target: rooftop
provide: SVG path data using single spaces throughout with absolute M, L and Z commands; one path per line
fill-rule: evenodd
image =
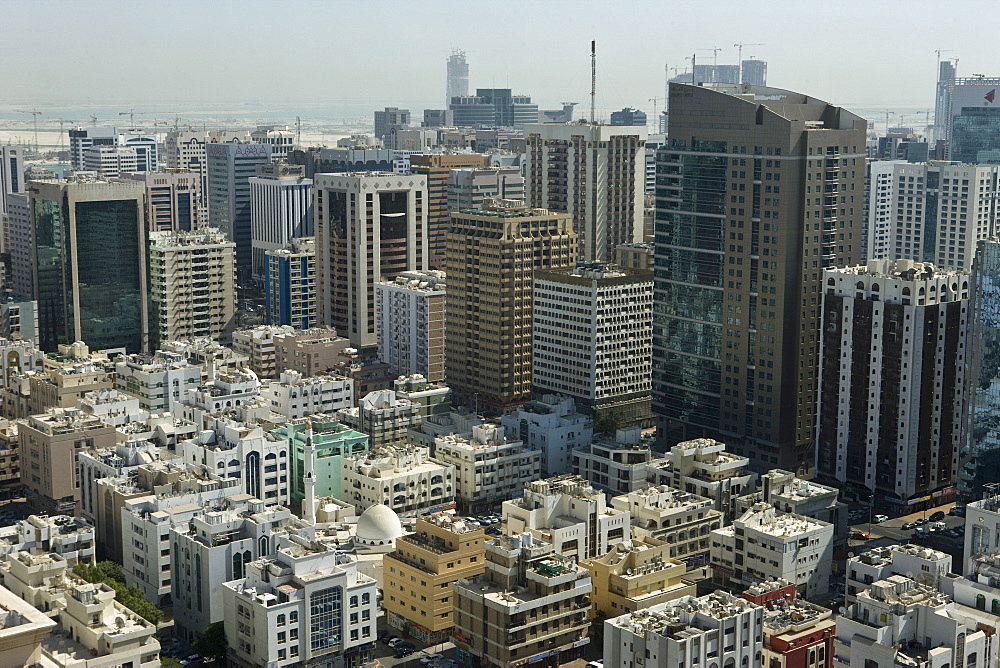
M 706 624 L 705 620 L 721 621 L 760 607 L 752 602 L 724 591 L 720 590 L 701 597 L 685 596 L 675 600 L 653 606 L 609 620 L 614 625 L 641 636 L 650 631 L 674 640 L 681 641 L 718 629 L 716 624 Z
M 929 561 L 941 561 L 950 560 L 951 556 L 943 552 L 914 544 L 907 544 L 903 545 L 892 545 L 876 547 L 851 558 L 866 565 L 880 565 L 892 563 L 893 553 L 903 553 Z

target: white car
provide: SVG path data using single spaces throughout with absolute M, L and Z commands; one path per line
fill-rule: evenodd
M 883 515 L 879 514 L 881 515 L 875 515 L 873 519 L 874 524 L 875 523 L 879 523 L 879 524 L 888 520 L 890 518 L 887 516 Z
M 439 659 L 443 658 L 443 655 L 438 653 L 433 653 L 420 658 L 421 663 L 425 664 L 429 664 Z

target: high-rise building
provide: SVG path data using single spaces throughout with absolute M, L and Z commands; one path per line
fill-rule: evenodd
M 150 300 L 154 310 L 156 342 L 206 336 L 227 343 L 236 325 L 235 244 L 217 229 L 203 228 L 195 231 L 179 232 L 151 232 L 149 236 Z
M 647 135 L 646 127 L 580 124 L 533 124 L 525 127 L 527 160 L 526 167 L 526 201 L 530 206 L 568 213 L 572 216 L 573 228 L 578 237 L 580 260 L 609 261 L 613 256 L 615 247 L 623 243 L 642 241 L 645 170 L 644 146 Z
M 94 350 L 123 347 L 132 352 L 146 351 L 149 345 L 149 325 L 147 275 L 147 227 L 145 219 L 145 187 L 139 182 L 72 181 L 29 181 L 30 211 L 35 248 L 35 284 L 39 317 L 39 346 L 45 350 L 55 350 L 58 344 L 84 341 Z
M 511 89 L 477 89 L 475 95 L 456 96 L 448 100 L 448 109 L 453 111 L 455 124 L 459 126 L 498 128 L 522 127 L 529 123 L 536 123 L 539 118 L 537 104 L 532 104 L 530 96 L 512 94 Z
M 1000 165 L 975 165 L 940 162 L 910 163 L 885 161 L 871 163 L 868 222 L 868 259 L 906 259 L 933 263 L 938 269 L 971 270 L 977 243 L 995 234 L 1000 198 Z
M 198 173 L 185 169 L 169 169 L 165 172 L 141 173 L 121 173 L 121 178 L 143 182 L 146 189 L 146 216 L 150 231 L 190 231 L 199 227 L 203 193 L 201 189 L 201 179 Z
M 167 132 L 164 143 L 166 169 L 188 169 L 200 175 L 202 196 L 199 211 L 199 218 L 204 224 L 208 219 L 208 170 L 206 145 L 213 143 L 250 143 L 248 131 L 227 131 L 223 130 L 195 131 L 189 129 L 188 131 L 175 130 Z
M 23 147 L 19 145 L 0 146 L 0 215 L 7 213 L 6 196 L 12 194 L 23 194 L 25 190 L 25 179 L 24 154 Z
M 960 162 L 973 164 L 1000 163 L 1000 105 L 997 100 L 997 90 L 1000 86 L 1000 77 L 973 77 L 969 78 L 954 78 L 950 83 L 948 92 L 950 108 L 949 114 L 950 130 L 948 137 L 948 159 Z
M 425 176 L 427 181 L 427 216 L 428 242 L 431 264 L 437 268 L 444 268 L 445 238 L 450 221 L 449 194 L 449 182 L 451 171 L 455 169 L 482 168 L 486 167 L 487 157 L 480 154 L 419 154 L 410 156 L 410 171 Z
M 943 141 L 947 142 L 950 138 L 951 128 L 951 92 L 957 72 L 957 61 L 947 60 L 940 62 L 936 87 L 936 91 L 933 138 L 935 142 Z
M 319 322 L 336 328 L 338 333 L 349 338 L 355 348 L 373 350 L 378 347 L 375 284 L 383 279 L 393 279 L 403 271 L 428 269 L 427 200 L 427 178 L 419 175 L 402 175 L 383 172 L 359 173 L 317 174 L 314 181 L 316 216 L 317 280 L 319 284 Z
M 409 127 L 411 116 L 409 109 L 402 109 L 395 107 L 386 107 L 383 111 L 374 111 L 374 134 L 376 138 L 384 140 L 391 129 Z
M 630 107 L 626 107 L 619 111 L 611 112 L 610 123 L 613 126 L 647 126 L 647 116 L 645 112 Z
M 656 205 L 656 276 L 654 280 L 653 397 L 663 443 L 674 443 L 702 436 L 724 440 L 738 455 L 748 455 L 755 470 L 779 467 L 807 478 L 813 468 L 822 269 L 855 264 L 860 256 L 866 121 L 850 112 L 805 95 L 774 88 L 670 84 L 671 127 L 667 145 L 658 153 Z M 703 114 L 710 109 L 713 121 L 705 123 Z
M 451 100 L 455 97 L 462 97 L 468 95 L 469 87 L 469 69 L 464 50 L 455 49 L 449 56 L 447 62 L 446 105 L 450 104 Z
M 264 251 L 265 323 L 269 325 L 291 325 L 304 331 L 318 325 L 317 314 L 316 253 L 314 237 L 293 238 L 287 248 Z
M 648 422 L 651 418 L 652 328 L 653 275 L 602 263 L 581 263 L 569 271 L 535 272 L 533 301 L 532 389 L 536 394 L 559 393 L 573 397 L 579 410 L 595 416 L 608 417 L 614 415 L 622 425 Z
M 158 143 L 155 135 L 146 135 L 133 132 L 118 135 L 118 145 L 134 150 L 136 154 L 136 171 L 143 172 L 154 172 L 158 170 L 159 163 L 158 154 Z
M 575 264 L 577 243 L 568 214 L 525 207 L 521 201 L 488 200 L 483 209 L 452 213 L 452 224 L 447 235 L 448 301 L 446 312 L 446 376 L 448 384 L 459 397 L 467 401 L 503 408 L 523 403 L 529 398 L 531 383 L 533 277 L 537 270 L 571 268 Z
M 254 278 L 264 278 L 264 255 L 266 251 L 286 248 L 293 238 L 313 236 L 312 180 L 305 178 L 305 167 L 298 165 L 268 163 L 257 165 L 256 176 L 249 178 L 251 210 L 251 236 Z
M 767 70 L 767 62 L 755 59 L 742 60 L 741 67 L 741 83 L 757 86 L 766 86 Z
M 454 126 L 454 115 L 452 111 L 445 109 L 425 109 L 421 126 L 425 128 L 438 128 L 445 127 L 449 128 Z
M 445 274 L 440 271 L 407 271 L 400 274 L 392 281 L 382 281 L 376 284 L 377 331 L 378 335 L 378 358 L 389 365 L 389 373 L 393 376 L 420 374 L 432 382 L 444 381 Z
M 286 126 L 283 128 L 276 125 L 258 125 L 255 130 L 250 132 L 251 142 L 269 145 L 272 147 L 272 157 L 277 160 L 286 158 L 293 148 L 295 134 Z
M 817 413 L 817 473 L 824 478 L 870 491 L 897 513 L 938 505 L 953 496 L 963 435 L 969 287 L 968 272 L 938 272 L 932 265 L 904 261 L 870 260 L 867 266 L 823 271 L 821 374 Z
M 208 223 L 224 232 L 229 240 L 236 243 L 236 260 L 237 272 L 241 279 L 250 277 L 252 262 L 252 212 L 250 179 L 256 174 L 256 166 L 270 163 L 272 146 L 262 144 L 218 143 L 206 145 L 207 165 L 207 189 Z
M 10 256 L 10 288 L 13 295 L 21 299 L 32 299 L 35 295 L 34 287 L 35 283 L 34 271 L 35 261 L 33 234 L 31 223 L 29 200 L 27 194 L 8 194 L 4 196 L 6 212 L 2 215 L 5 226 L 3 230 L 4 244 Z
M 85 170 L 84 157 L 85 150 L 93 146 L 113 146 L 118 144 L 118 128 L 113 126 L 103 126 L 99 127 L 79 127 L 68 130 L 69 140 L 70 162 L 75 170 Z
M 452 212 L 464 209 L 480 209 L 487 198 L 520 200 L 524 198 L 524 178 L 518 167 L 486 167 L 470 169 L 451 169 L 448 178 L 448 207 Z
M 84 151 L 84 170 L 96 172 L 98 176 L 106 178 L 119 176 L 124 172 L 138 172 L 137 154 L 134 148 L 114 145 L 112 146 L 91 146 Z

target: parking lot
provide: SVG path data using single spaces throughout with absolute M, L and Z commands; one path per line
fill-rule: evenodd
M 957 540 L 962 540 L 964 536 L 964 517 L 951 514 L 954 504 L 949 503 L 941 506 L 877 522 L 878 516 L 873 516 L 871 524 L 868 520 L 868 509 L 863 509 L 863 517 L 855 513 L 849 522 L 851 532 L 849 541 L 852 546 L 864 544 L 869 538 L 861 538 L 862 535 L 870 538 L 885 537 L 901 542 L 919 541 L 931 535 L 938 534 Z

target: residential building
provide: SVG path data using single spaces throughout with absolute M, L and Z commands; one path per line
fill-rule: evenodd
M 656 188 L 656 275 L 654 279 L 653 404 L 664 445 L 703 437 L 724 440 L 735 455 L 749 456 L 751 468 L 759 472 L 778 467 L 808 479 L 813 476 L 819 367 L 820 295 L 823 268 L 855 265 L 861 256 L 866 121 L 855 114 L 812 97 L 776 88 L 718 84 L 703 86 L 670 83 L 668 146 L 657 153 L 657 174 L 664 184 Z M 707 125 L 702 119 L 709 108 L 715 120 Z
M 800 479 L 790 472 L 779 469 L 774 469 L 760 476 L 761 491 L 740 496 L 736 500 L 736 514 L 741 514 L 759 502 L 764 502 L 785 513 L 791 513 L 830 523 L 834 526 L 835 546 L 846 547 L 848 528 L 847 505 L 839 501 L 839 489 Z
M 276 354 L 274 340 L 275 334 L 294 333 L 296 329 L 287 325 L 263 325 L 255 327 L 237 330 L 232 333 L 232 346 L 233 350 L 247 357 L 249 362 L 248 366 L 261 380 L 272 379 L 277 377 L 279 371 L 276 366 Z
M 114 146 L 118 144 L 118 129 L 113 126 L 102 126 L 100 127 L 79 127 L 68 130 L 69 141 L 70 161 L 74 170 L 85 170 L 84 152 L 92 146 Z
M 971 270 L 978 242 L 991 238 L 996 230 L 1000 192 L 1000 166 L 937 162 L 914 162 L 882 161 L 871 164 L 868 223 L 868 259 L 908 259 L 931 263 L 942 270 Z
M 376 636 L 376 579 L 359 572 L 357 559 L 338 550 L 336 546 L 304 537 L 290 535 L 279 539 L 271 555 L 245 563 L 245 577 L 223 583 L 225 626 L 230 652 L 228 659 L 230 665 L 251 668 L 267 665 L 279 667 L 302 665 L 341 665 L 345 668 L 358 668 L 373 658 Z
M 647 465 L 647 482 L 652 485 L 665 485 L 710 499 L 715 509 L 721 511 L 728 522 L 743 512 L 736 507 L 737 498 L 746 492 L 753 489 L 758 476 L 749 470 L 749 458 L 726 452 L 726 444 L 709 439 L 696 439 L 674 445 L 662 458 L 651 460 Z
M 556 394 L 548 394 L 539 399 L 529 401 L 501 417 L 501 423 L 508 438 L 516 438 L 526 443 L 529 449 L 539 451 L 541 455 L 541 466 L 543 475 L 550 476 L 571 472 L 572 451 L 588 445 L 593 439 L 593 426 L 590 418 L 576 411 L 574 398 Z
M 312 448 L 316 497 L 332 497 L 343 500 L 342 478 L 343 462 L 345 457 L 362 454 L 368 449 L 368 436 L 353 430 L 339 423 L 329 414 L 321 414 L 298 420 L 293 420 L 271 432 L 275 436 L 287 440 L 290 461 L 289 507 L 299 510 L 306 495 L 305 478 L 307 447 Z
M 0 587 L 0 613 L 7 622 L 6 627 L 0 634 L 3 644 L 0 650 L 0 660 L 4 665 L 21 666 L 42 665 L 42 646 L 53 630 L 58 626 L 57 622 L 41 611 L 23 600 L 4 587 Z
M 427 181 L 427 233 L 430 265 L 440 269 L 444 269 L 444 256 L 446 248 L 446 235 L 450 222 L 449 187 L 452 171 L 458 169 L 486 168 L 487 156 L 476 153 L 448 153 L 444 154 L 424 153 L 410 156 L 410 172 L 425 176 Z M 409 148 L 397 145 L 392 148 Z M 413 148 L 424 149 L 422 145 Z
M 166 165 L 167 169 L 184 169 L 196 172 L 200 178 L 202 196 L 199 213 L 199 219 L 203 224 L 208 222 L 208 180 L 207 145 L 215 143 L 250 143 L 250 134 L 245 130 L 234 131 L 224 130 L 180 130 L 176 127 L 167 133 L 163 145 Z
M 264 251 L 264 289 L 265 293 L 264 316 L 265 323 L 269 325 L 290 325 L 303 330 L 316 327 L 318 323 L 317 299 L 318 293 L 316 270 L 316 250 L 314 237 L 293 238 L 286 248 Z
M 93 563 L 95 555 L 95 528 L 85 520 L 66 515 L 46 516 L 30 515 L 12 526 L 3 528 L 0 537 L 0 550 L 4 555 L 24 551 L 34 554 L 47 553 L 57 554 L 65 560 L 70 567 L 78 563 Z
M 963 433 L 969 286 L 968 272 L 937 272 L 933 265 L 904 261 L 870 260 L 867 267 L 853 267 L 823 271 L 825 293 L 822 298 L 821 372 L 817 435 L 817 471 L 824 479 L 869 490 L 901 513 L 936 506 L 953 497 Z
M 981 666 L 993 668 L 996 664 L 997 640 L 995 634 L 989 634 L 973 620 L 968 620 L 948 597 L 936 590 L 903 576 L 895 575 L 875 583 L 866 591 L 859 594 L 857 602 L 836 618 L 835 665 L 842 666 L 866 665 L 871 666 Z
M 35 341 L 38 337 L 38 323 L 37 302 L 33 300 L 24 300 L 12 297 L 7 301 L 0 303 L 0 338 L 21 341 Z
M 614 418 L 620 425 L 651 423 L 652 324 L 653 273 L 641 273 L 604 263 L 580 263 L 571 271 L 535 272 L 533 302 L 532 388 L 535 393 L 556 392 L 574 397 L 578 409 L 597 418 Z
M 356 406 L 343 409 L 337 413 L 337 418 L 344 424 L 360 432 L 368 435 L 370 447 L 386 445 L 401 445 L 406 443 L 408 430 L 419 425 L 424 420 L 420 405 L 397 396 L 395 390 L 378 390 L 364 395 Z
M 80 515 L 90 523 L 96 526 L 98 481 L 102 479 L 123 476 L 137 470 L 139 466 L 157 461 L 161 458 L 166 459 L 173 459 L 173 453 L 159 449 L 157 445 L 149 441 L 141 440 L 126 440 L 105 448 L 88 448 L 79 452 L 76 457 L 80 487 L 80 501 L 79 505 Z
M 752 586 L 743 593 L 743 597 L 766 608 L 763 619 L 763 646 L 761 666 L 783 665 L 788 666 L 812 666 L 832 668 L 833 664 L 835 631 L 836 627 L 831 610 L 797 597 L 795 585 L 781 579 Z
M 223 231 L 227 240 L 236 244 L 236 268 L 241 279 L 249 277 L 252 263 L 252 202 L 250 179 L 255 176 L 257 166 L 271 163 L 273 146 L 257 143 L 211 143 L 206 145 L 207 183 L 206 196 L 208 212 L 208 224 Z
M 393 385 L 397 398 L 407 400 L 418 407 L 419 414 L 425 420 L 433 416 L 446 414 L 451 410 L 450 395 L 450 388 L 443 384 L 431 382 L 421 374 L 398 376 L 394 381 Z M 409 430 L 412 430 L 420 425 L 416 425 Z
M 256 165 L 256 175 L 248 179 L 250 188 L 251 224 L 251 233 L 254 276 L 262 279 L 264 275 L 264 256 L 266 252 L 284 249 L 296 238 L 313 236 L 312 180 L 305 177 L 305 167 L 298 165 L 268 163 Z
M 209 337 L 228 343 L 236 326 L 235 300 L 236 292 L 236 243 L 229 241 L 219 229 L 205 227 L 191 232 L 151 232 L 149 236 L 150 292 L 156 320 L 156 338 L 158 342 L 196 337 Z
M 207 369 L 210 364 L 218 371 L 233 371 L 245 368 L 249 365 L 248 357 L 236 352 L 231 348 L 222 345 L 217 341 L 208 337 L 192 337 L 188 338 L 161 342 L 160 350 L 177 353 L 186 357 L 192 363 Z
M 352 380 L 343 376 L 327 375 L 305 377 L 298 371 L 284 371 L 279 374 L 277 379 L 262 384 L 260 391 L 261 398 L 269 404 L 272 412 L 281 416 L 286 420 L 295 420 L 319 413 L 335 414 L 339 411 L 350 408 L 354 403 L 354 385 Z
M 454 605 L 452 588 L 455 582 L 481 575 L 485 567 L 484 533 L 482 529 L 462 521 L 449 513 L 437 512 L 417 517 L 413 532 L 396 539 L 396 549 L 383 557 L 383 602 L 388 625 L 427 643 L 446 642 L 450 640 L 454 626 L 453 612 Z M 419 576 L 419 584 L 408 577 L 412 575 Z
M 579 561 L 590 572 L 593 590 L 593 615 L 603 614 L 607 618 L 611 618 L 695 593 L 696 585 L 683 579 L 688 567 L 684 563 L 668 556 L 668 547 L 665 542 L 651 537 L 642 538 L 635 537 L 617 544 L 605 554 Z
M 531 377 L 533 278 L 536 271 L 572 267 L 576 259 L 576 235 L 571 231 L 570 215 L 525 207 L 521 202 L 509 200 L 488 200 L 484 209 L 454 212 L 447 237 L 448 277 L 448 305 L 446 311 L 446 380 L 458 397 L 469 403 L 484 403 L 499 410 L 522 404 L 529 398 Z
M 0 215 L 7 213 L 6 195 L 23 194 L 25 190 L 25 181 L 24 148 L 20 145 L 8 145 L 0 147 Z
M 580 476 L 599 489 L 615 494 L 627 493 L 646 484 L 646 465 L 652 458 L 649 441 L 641 439 L 641 433 L 639 427 L 617 428 L 614 438 L 604 435 L 595 436 L 592 442 L 572 451 L 572 474 Z
M 555 666 L 577 659 L 588 642 L 591 583 L 589 572 L 569 557 L 558 553 L 551 544 L 537 542 L 531 535 L 519 536 L 502 536 L 485 543 L 486 560 L 483 574 L 473 578 L 457 580 L 454 585 L 454 629 L 452 640 L 458 649 L 458 659 L 466 664 L 510 668 L 524 664 L 526 659 L 540 655 L 547 666 Z
M 337 335 L 337 330 L 321 327 L 273 334 L 275 353 L 275 371 L 289 370 L 298 372 L 307 377 L 329 373 L 343 361 L 342 353 L 352 344 L 348 339 Z M 359 396 L 357 386 L 354 395 Z
M 500 167 L 486 166 L 477 168 L 451 169 L 448 176 L 448 207 L 451 213 L 465 209 L 481 209 L 487 199 L 524 200 L 524 178 L 519 167 Z
M 811 599 L 824 595 L 828 591 L 833 559 L 833 524 L 779 511 L 767 503 L 758 503 L 727 526 L 712 531 L 710 556 L 713 575 L 713 582 L 741 589 L 760 582 L 782 579 L 794 584 L 801 597 Z
M 965 524 L 966 530 L 964 544 L 964 553 L 967 557 L 964 574 L 969 575 L 974 564 L 973 557 L 978 554 L 991 554 L 1000 549 L 1000 487 L 993 483 L 984 486 L 985 494 L 981 500 L 968 503 L 965 507 Z
M 258 125 L 255 130 L 250 132 L 250 137 L 251 141 L 272 147 L 272 155 L 275 159 L 285 160 L 293 150 L 295 134 L 286 126 L 282 127 L 277 125 Z
M 1000 146 L 995 137 L 996 129 L 1000 124 L 1000 114 L 997 110 L 995 90 L 1000 83 L 1000 78 L 976 75 L 972 77 L 953 77 L 948 86 L 948 102 L 949 106 L 947 120 L 951 130 L 947 136 L 947 159 L 970 164 L 995 163 L 1000 155 Z
M 763 607 L 724 591 L 720 590 L 701 597 L 686 596 L 604 621 L 604 639 L 603 664 L 609 668 L 627 668 L 640 656 L 650 666 L 681 666 L 694 665 L 695 657 L 711 666 L 763 666 L 760 659 L 763 649 L 761 626 L 765 611 Z
M 741 83 L 748 84 L 754 86 L 766 86 L 767 65 L 766 61 L 751 58 L 751 59 L 741 61 Z
M 459 435 L 467 437 L 471 435 L 473 426 L 484 424 L 482 417 L 463 409 L 459 411 L 453 411 L 437 414 L 433 414 L 418 426 L 409 430 L 408 439 L 411 443 L 434 449 L 436 438 L 451 435 Z
M 187 402 L 173 404 L 173 416 L 195 423 L 201 431 L 215 429 L 216 421 L 221 418 L 254 424 L 272 421 L 275 417 L 271 412 L 268 404 L 260 396 L 260 382 L 251 370 L 243 368 L 216 372 L 209 363 L 207 380 L 201 385 L 193 389 Z
M 981 553 L 971 556 L 968 560 L 967 574 L 963 577 L 955 573 L 944 574 L 940 582 L 939 590 L 953 599 L 958 609 L 972 617 L 976 617 L 988 624 L 1000 622 L 1000 567 L 1000 552 L 994 551 L 987 554 Z
M 559 476 L 530 482 L 526 484 L 521 498 L 502 502 L 502 512 L 506 535 L 516 535 L 529 533 L 538 540 L 552 544 L 556 552 L 578 561 L 607 554 L 614 546 L 630 539 L 630 517 L 628 511 L 608 507 L 605 493 L 595 489 L 583 478 L 569 473 Z
M 177 353 L 159 351 L 152 355 L 135 354 L 119 357 L 115 365 L 114 385 L 117 390 L 138 398 L 139 407 L 148 412 L 171 412 L 175 404 L 189 402 L 192 393 L 201 383 L 201 368 Z
M 170 529 L 169 537 L 171 554 L 170 569 L 175 636 L 186 642 L 195 642 L 211 624 L 225 621 L 224 583 L 245 577 L 247 563 L 270 555 L 278 540 L 305 524 L 292 516 L 289 509 L 281 506 L 265 506 L 262 501 L 255 499 L 231 498 L 229 503 L 219 508 L 205 508 L 196 513 L 185 523 L 178 523 Z
M 620 243 L 643 242 L 643 202 L 645 186 L 644 147 L 647 136 L 645 127 L 604 125 L 581 122 L 569 124 L 541 124 L 525 126 L 527 147 L 526 178 L 527 204 L 570 214 L 577 237 L 579 259 L 589 261 L 609 261 Z
M 468 95 L 469 68 L 464 50 L 453 49 L 447 60 L 446 104 L 450 103 L 453 97 L 462 97 Z
M 713 508 L 710 500 L 693 494 L 672 489 L 664 485 L 659 487 L 651 486 L 611 498 L 611 507 L 629 513 L 632 525 L 631 534 L 640 538 L 653 538 L 666 542 L 669 546 L 669 557 L 683 561 L 689 569 L 707 564 L 709 560 L 710 541 L 708 533 L 723 526 L 723 516 L 721 512 Z
M 401 175 L 384 172 L 317 174 L 314 181 L 316 193 L 316 223 L 317 279 L 319 283 L 319 321 L 350 339 L 352 347 L 373 352 L 378 347 L 375 284 L 380 280 L 392 280 L 404 270 L 425 270 L 428 266 L 427 177 L 416 175 Z M 367 206 L 361 208 L 362 198 Z
M 384 137 L 385 146 L 389 149 L 413 152 L 410 159 L 416 155 L 433 149 L 437 142 L 437 130 L 422 128 L 392 127 Z
M 848 558 L 845 571 L 845 604 L 849 606 L 855 603 L 859 594 L 869 589 L 873 583 L 884 580 L 893 575 L 902 575 L 913 579 L 919 583 L 940 591 L 943 579 L 952 573 L 952 557 L 944 552 L 913 544 L 876 547 Z
M 15 375 L 23 375 L 29 372 L 42 370 L 44 354 L 34 346 L 31 340 L 26 340 L 19 337 L 12 338 L 4 335 L 0 340 L 0 388 L 5 390 L 12 384 Z
M 165 172 L 124 172 L 119 175 L 122 179 L 138 181 L 144 184 L 146 191 L 146 220 L 150 231 L 178 232 L 195 230 L 206 222 L 201 217 L 203 193 L 201 176 L 198 172 L 187 169 L 170 169 Z
M 9 194 L 4 197 L 7 212 L 3 215 L 6 222 L 4 234 L 7 249 L 11 256 L 9 284 L 12 295 L 21 300 L 31 299 L 35 297 L 35 260 L 33 228 L 31 222 L 29 199 L 27 194 Z
M 20 496 L 22 492 L 21 478 L 20 445 L 18 433 L 18 423 L 5 419 L 0 419 L 0 498 L 12 499 Z
M 610 116 L 610 125 L 615 126 L 641 126 L 645 127 L 647 124 L 647 117 L 646 113 L 631 107 L 625 107 L 619 111 L 612 112 Z
M 649 211 L 652 207 L 653 198 L 655 194 L 656 176 L 656 152 L 667 143 L 665 131 L 661 129 L 659 134 L 652 134 L 648 136 L 645 146 L 645 181 L 644 192 L 646 196 L 644 200 L 645 214 L 646 218 L 650 217 Z M 644 243 L 651 235 L 651 230 L 647 219 L 644 223 Z M 661 125 L 665 119 L 664 115 L 660 120 Z
M 115 145 L 113 146 L 93 146 L 84 150 L 84 170 L 94 172 L 102 178 L 118 177 L 123 173 L 130 173 L 138 171 L 138 161 L 136 149 L 128 147 Z
M 410 125 L 411 116 L 409 110 L 395 107 L 387 107 L 382 111 L 374 111 L 374 137 L 384 140 L 392 128 L 406 127 Z
M 389 374 L 396 375 L 421 374 L 432 382 L 444 381 L 444 338 L 446 279 L 443 271 L 403 271 L 393 280 L 381 281 L 375 284 L 377 323 L 378 358 L 389 365 Z
M 145 206 L 145 187 L 139 182 L 73 181 L 32 181 L 28 185 L 33 235 L 35 240 L 35 283 L 39 317 L 39 346 L 44 350 L 55 350 L 58 344 L 85 341 L 92 349 L 125 348 L 134 353 L 149 349 L 149 322 Z
M 520 495 L 527 483 L 540 477 L 540 452 L 526 449 L 521 441 L 506 438 L 499 425 L 479 424 L 471 426 L 471 433 L 467 435 L 452 434 L 435 437 L 432 455 L 437 461 L 454 466 L 456 471 L 455 493 L 459 512 L 466 513 L 482 512 L 493 508 L 500 502 Z
M 619 245 L 616 249 L 615 262 L 619 267 L 641 272 L 652 272 L 654 265 L 654 244 L 648 243 L 627 243 Z
M 35 513 L 62 514 L 77 514 L 81 485 L 76 464 L 76 454 L 83 447 L 99 448 L 113 446 L 116 440 L 115 428 L 96 417 L 83 415 L 74 409 L 53 409 L 48 412 L 31 416 L 17 428 L 20 450 L 21 481 L 24 486 L 26 499 Z
M 487 89 L 479 88 L 474 95 L 459 95 L 449 99 L 448 108 L 453 112 L 455 125 L 462 127 L 493 128 L 519 128 L 538 121 L 538 105 L 532 103 L 530 95 L 513 95 L 511 89 Z
M 344 500 L 352 504 L 359 511 L 363 511 L 374 505 L 382 504 L 401 517 L 414 517 L 428 513 L 455 509 L 455 466 L 438 462 L 430 458 L 428 448 L 415 445 L 390 444 L 372 447 L 368 451 L 342 458 L 341 488 Z

